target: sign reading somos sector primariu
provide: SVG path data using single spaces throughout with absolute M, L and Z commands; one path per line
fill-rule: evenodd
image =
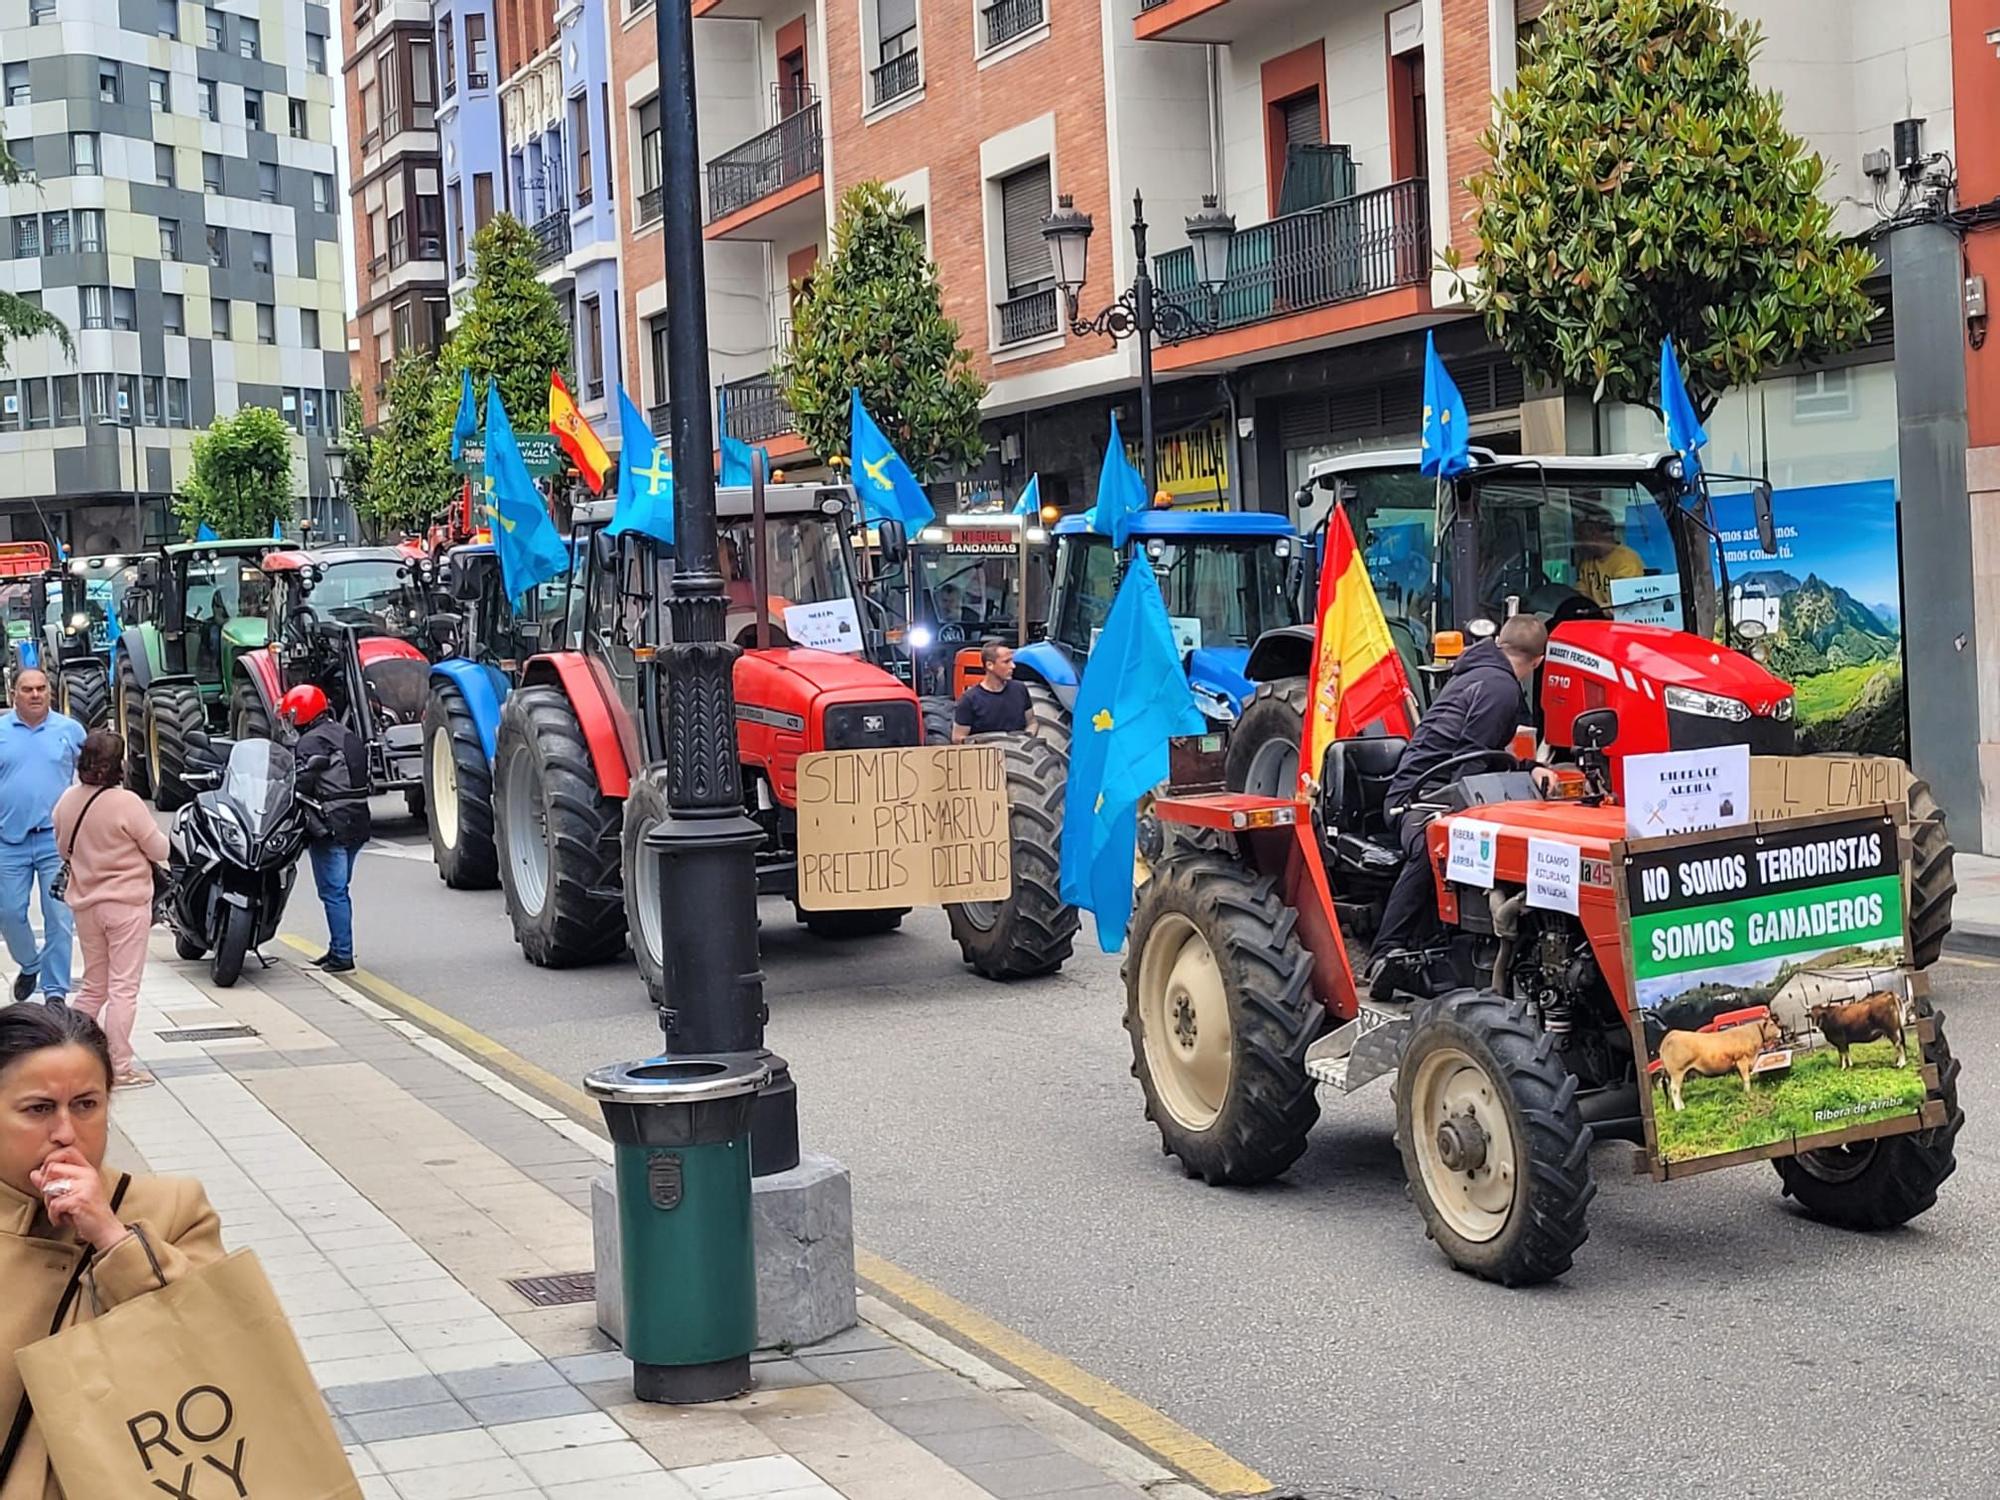
M 1627 844 L 1621 852 L 1619 878 L 1625 900 L 1637 1042 L 1643 1042 L 1650 1086 L 1642 1091 L 1658 1170 L 1823 1148 L 1847 1139 L 1921 1128 L 1929 1095 L 1921 1045 L 1929 1028 L 1917 1015 L 1905 959 L 1905 911 L 1900 824 L 1886 808 Z

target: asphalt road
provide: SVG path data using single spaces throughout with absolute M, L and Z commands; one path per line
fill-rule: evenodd
M 1628 1175 L 1629 1147 L 1601 1149 L 1591 1239 L 1560 1284 L 1511 1293 L 1454 1273 L 1423 1237 L 1391 1141 L 1390 1097 L 1381 1085 L 1328 1107 L 1306 1156 L 1280 1185 L 1219 1191 L 1186 1179 L 1160 1151 L 1130 1074 L 1117 963 L 1086 944 L 1058 978 L 1002 988 L 963 970 L 939 912 L 917 912 L 896 935 L 834 946 L 806 936 L 782 902 L 763 907 L 770 1043 L 792 1062 L 807 1144 L 852 1168 L 859 1239 L 871 1249 L 1122 1387 L 1304 1496 L 1989 1496 L 2000 1443 L 1993 1416 L 2000 1373 L 2000 1305 L 1989 1280 L 2000 1221 L 1995 1126 L 2000 964 L 1950 961 L 1936 969 L 1934 993 L 1965 1066 L 1960 1166 L 1936 1209 L 1902 1232 L 1865 1238 L 1817 1226 L 1785 1205 L 1769 1168 L 1757 1165 L 1660 1187 Z M 561 1076 L 654 1050 L 658 1035 L 634 971 L 622 964 L 569 973 L 534 970 L 517 955 L 499 893 L 450 893 L 435 877 L 419 827 L 387 817 L 354 882 L 361 963 Z M 323 935 L 304 875 L 288 927 Z

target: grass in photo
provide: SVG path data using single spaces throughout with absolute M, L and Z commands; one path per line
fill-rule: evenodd
M 1683 1110 L 1675 1111 L 1663 1085 L 1653 1097 L 1660 1157 L 1669 1162 L 1684 1161 L 1762 1147 L 1794 1138 L 1841 1132 L 1854 1127 L 1917 1112 L 1925 1101 L 1921 1051 L 1914 1026 L 1905 1028 L 1906 1067 L 1896 1067 L 1896 1045 L 1892 1037 L 1856 1044 L 1849 1048 L 1850 1067 L 1843 1068 L 1838 1050 L 1819 1036 L 1798 1037 L 1789 1070 L 1752 1074 L 1748 1091 L 1736 1070 L 1719 1076 L 1686 1075 L 1682 1085 Z

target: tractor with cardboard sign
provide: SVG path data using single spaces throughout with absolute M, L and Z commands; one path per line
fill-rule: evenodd
M 1515 612 L 1533 612 L 1550 626 L 1552 644 L 1534 690 L 1539 737 L 1556 760 L 1575 757 L 1577 717 L 1598 707 L 1615 709 L 1621 730 L 1611 761 L 1612 789 L 1621 790 L 1624 761 L 1636 754 L 1746 743 L 1756 759 L 1797 756 L 1794 689 L 1767 669 L 1767 622 L 1730 587 L 1726 550 L 1718 541 L 1712 484 L 1748 488 L 1757 535 L 1731 539 L 1775 552 L 1776 534 L 1768 483 L 1713 474 L 1690 475 L 1678 454 L 1504 457 L 1473 448 L 1471 468 L 1442 484 L 1421 474 L 1415 449 L 1350 455 L 1314 464 L 1297 499 L 1303 523 L 1316 530 L 1338 505 L 1351 525 L 1394 643 L 1422 703 L 1451 671 L 1463 646 Z M 1285 796 L 1296 779 L 1314 630 L 1303 625 L 1261 637 L 1243 669 L 1256 686 L 1231 734 L 1227 778 L 1231 789 Z M 1911 958 L 1920 969 L 1934 962 L 1949 931 L 1955 884 L 1946 820 L 1926 782 L 1905 776 L 1904 800 L 1912 839 Z

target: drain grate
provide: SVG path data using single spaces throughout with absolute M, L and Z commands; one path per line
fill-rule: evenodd
M 509 1279 L 508 1284 L 535 1306 L 546 1307 L 595 1301 L 595 1274 L 591 1271 Z
M 158 1039 L 163 1042 L 205 1042 L 258 1037 L 258 1030 L 248 1025 L 235 1024 L 219 1026 L 187 1028 L 158 1032 Z

